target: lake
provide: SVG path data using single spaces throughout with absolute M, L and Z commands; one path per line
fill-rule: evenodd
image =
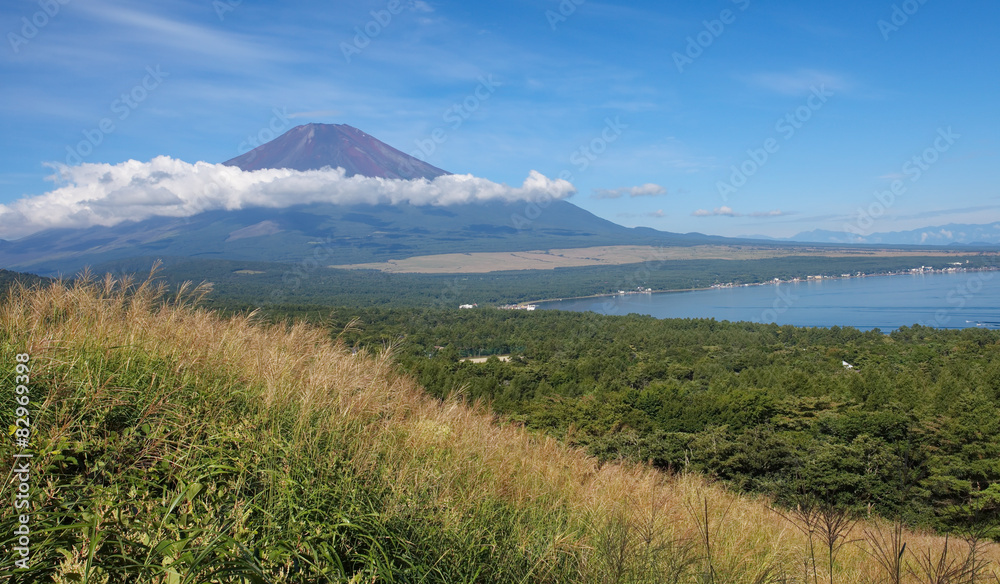
M 692 291 L 626 295 L 566 300 L 539 303 L 537 308 L 577 311 L 591 311 L 608 315 L 636 313 L 662 318 L 712 318 L 731 321 L 748 321 L 818 327 L 849 326 L 864 330 L 878 328 L 884 331 L 917 324 L 941 328 L 965 328 L 969 327 L 1000 328 L 1000 272 L 980 272 L 934 273 L 815 280 Z

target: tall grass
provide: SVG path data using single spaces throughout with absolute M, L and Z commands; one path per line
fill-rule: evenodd
M 742 583 L 828 581 L 873 582 L 886 580 L 863 533 L 881 533 L 879 524 L 859 523 L 834 537 L 828 575 L 802 574 L 816 535 L 770 512 L 767 502 L 730 494 L 696 475 L 667 475 L 636 464 L 604 464 L 548 438 L 496 420 L 484 407 L 433 399 L 394 367 L 391 352 L 354 354 L 322 330 L 299 324 L 265 324 L 251 313 L 224 319 L 197 306 L 207 288 L 190 286 L 171 296 L 151 279 L 137 281 L 108 277 L 32 289 L 14 288 L 0 307 L 0 365 L 5 388 L 13 387 L 14 354 L 32 355 L 33 458 L 32 569 L 14 572 L 10 549 L 17 518 L 7 502 L 0 509 L 0 573 L 18 582 L 597 582 L 604 583 L 685 582 Z M 919 581 L 946 548 L 944 538 L 900 531 L 917 555 L 901 555 L 900 581 Z M 983 583 L 996 565 L 996 551 L 978 544 L 974 562 Z M 949 542 L 945 560 L 967 552 L 968 544 Z M 0 402 L 4 416 L 13 411 L 13 392 L 5 389 Z M 0 498 L 9 503 L 15 481 L 8 473 Z M 3 441 L 0 458 L 12 461 L 13 444 Z

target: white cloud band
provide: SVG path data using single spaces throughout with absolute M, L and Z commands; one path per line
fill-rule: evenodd
M 88 164 L 56 167 L 57 173 L 51 178 L 59 187 L 42 195 L 24 198 L 0 207 L 0 239 L 15 239 L 49 228 L 83 228 L 97 225 L 110 226 L 128 220 L 141 220 L 156 216 L 185 217 L 212 210 L 234 210 L 253 207 L 281 208 L 299 204 L 325 202 L 339 204 L 410 204 L 439 206 L 488 201 L 537 201 L 566 198 L 576 192 L 573 184 L 561 179 L 550 179 L 533 170 L 519 188 L 468 175 L 444 175 L 434 179 L 400 180 L 358 176 L 346 177 L 342 168 L 302 171 L 283 169 L 244 171 L 235 167 L 202 162 L 190 163 L 160 155 L 147 163 L 131 160 L 117 164 Z

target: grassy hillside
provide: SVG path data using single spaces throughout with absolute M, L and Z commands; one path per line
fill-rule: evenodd
M 4 380 L 0 408 L 7 423 L 13 423 L 17 356 L 27 354 L 31 422 L 30 529 L 31 568 L 14 571 L 16 531 L 21 521 L 10 504 L 21 481 L 10 472 L 0 494 L 0 576 L 11 582 L 823 582 L 923 582 L 998 582 L 996 549 L 909 532 L 884 523 L 838 523 L 837 516 L 802 510 L 779 515 L 764 501 L 731 495 L 695 476 L 666 475 L 641 466 L 605 464 L 547 438 L 501 423 L 479 408 L 433 399 L 410 379 L 396 372 L 390 354 L 353 354 L 321 329 L 300 325 L 263 325 L 252 314 L 226 319 L 194 306 L 203 289 L 164 298 L 161 287 L 109 279 L 29 290 L 15 288 L 0 306 L 0 360 Z M 0 456 L 7 464 L 18 450 L 12 440 L 4 440 Z M 964 570 L 965 579 L 935 577 L 948 570 Z

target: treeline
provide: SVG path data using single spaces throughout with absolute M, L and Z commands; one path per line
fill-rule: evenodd
M 12 271 L 0 268 L 0 293 L 5 293 L 12 285 L 19 284 L 26 286 L 39 285 L 45 285 L 50 282 L 50 279 L 31 274 Z
M 604 459 L 645 460 L 660 468 L 693 470 L 714 476 L 741 490 L 771 494 L 786 506 L 815 501 L 860 511 L 869 509 L 913 524 L 946 530 L 983 529 L 998 537 L 1000 530 L 1000 330 L 940 330 L 917 326 L 886 333 L 834 327 L 825 329 L 705 320 L 661 320 L 640 316 L 603 316 L 587 313 L 367 308 L 298 313 L 320 320 L 348 344 L 392 348 L 400 365 L 437 397 L 459 393 L 469 400 L 485 400 L 499 414 L 582 447 Z M 510 355 L 510 361 L 461 362 L 465 356 Z

